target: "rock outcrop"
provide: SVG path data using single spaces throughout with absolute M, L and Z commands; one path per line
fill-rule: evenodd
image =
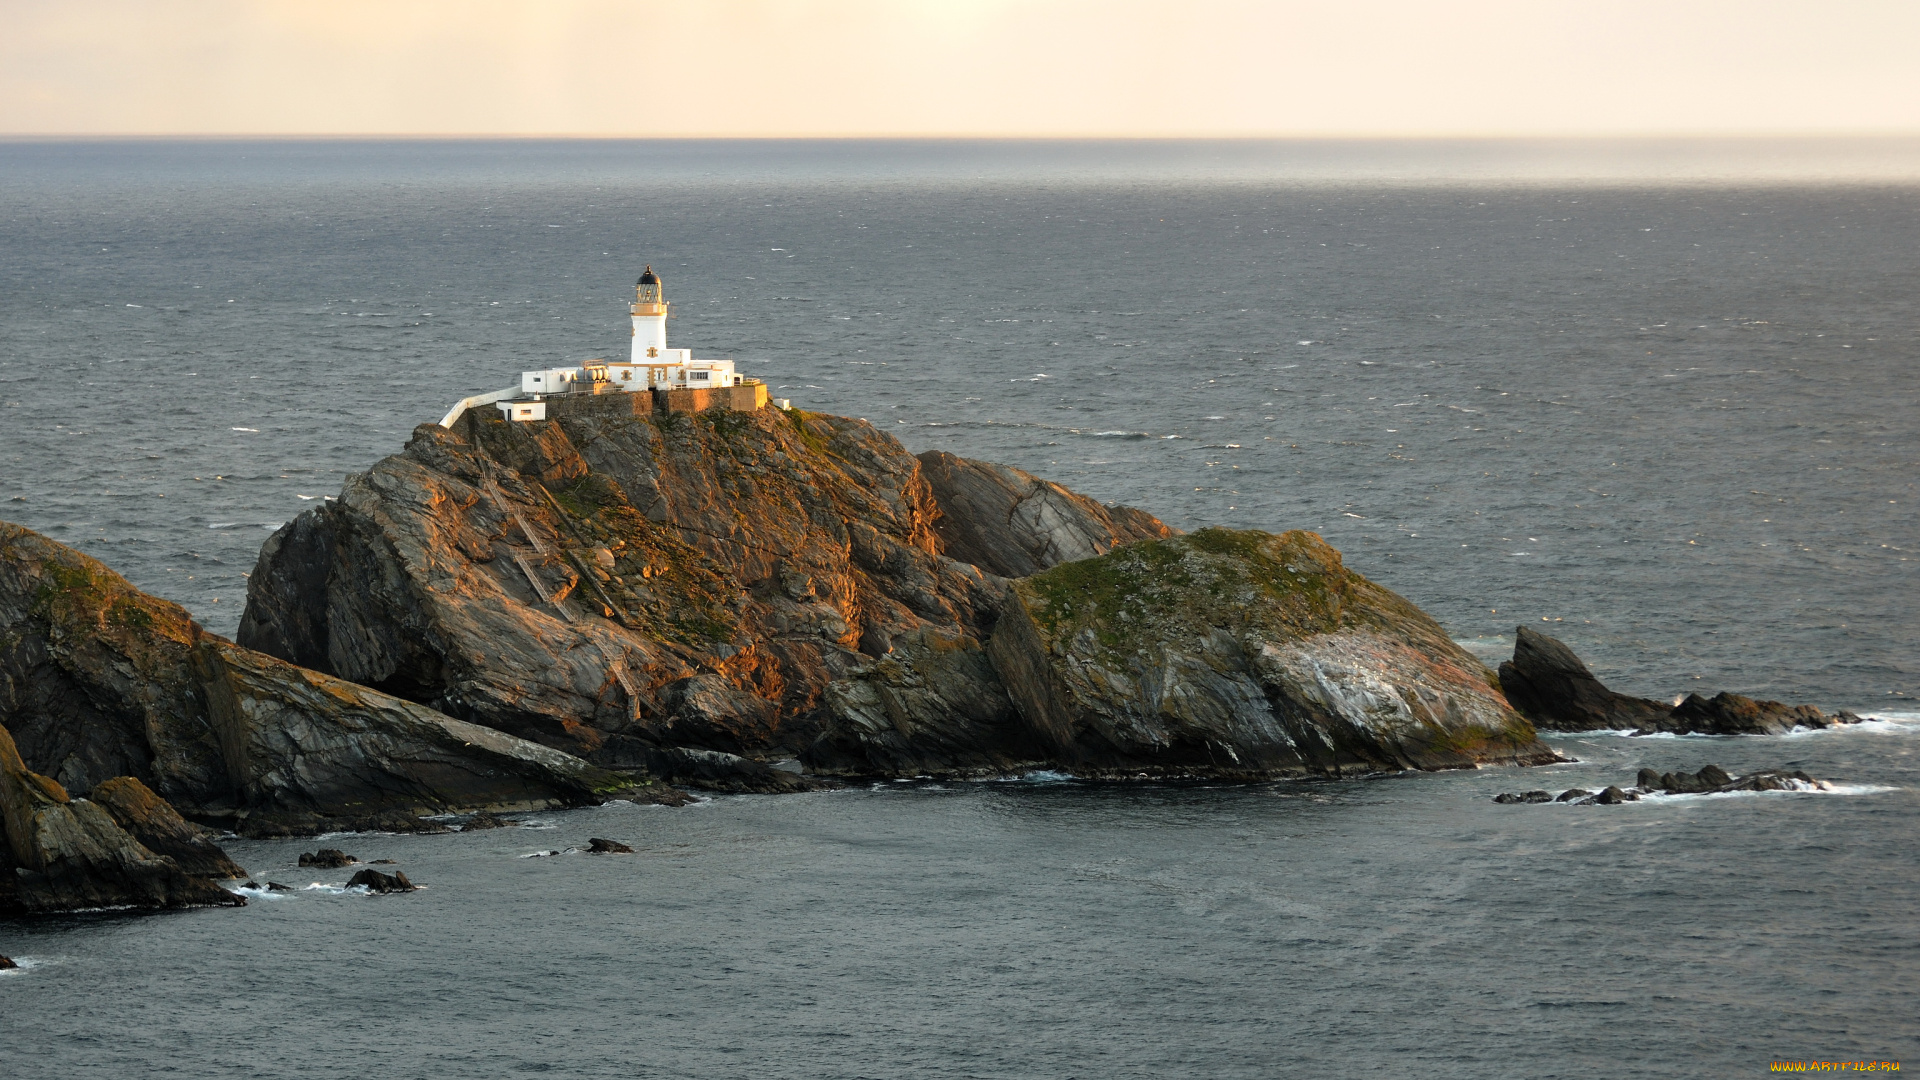
M 1025 577 L 1059 564 L 1103 555 L 1115 547 L 1138 540 L 1165 538 L 1174 534 L 1166 525 L 1143 511 L 1123 506 L 1108 506 L 1006 465 L 961 458 L 943 451 L 928 451 L 917 456 L 940 514 L 933 523 L 945 555 L 1005 578 Z
M 297 834 L 358 823 L 380 827 L 392 812 L 443 812 L 474 807 L 517 809 L 592 805 L 633 786 L 633 781 L 556 750 L 448 716 L 428 708 L 219 641 L 209 641 L 196 650 L 193 661 L 204 676 L 208 707 L 227 759 L 228 774 L 243 802 L 235 820 L 255 834 Z
M 322 848 L 315 852 L 302 854 L 298 857 L 297 865 L 303 868 L 338 869 L 357 864 L 359 860 L 340 849 L 334 848 Z
M 337 501 L 304 514 L 269 540 L 250 582 L 242 644 L 617 768 L 657 768 L 662 750 L 700 750 L 758 759 L 787 758 L 810 748 L 825 729 L 828 691 L 927 633 L 985 640 L 1006 593 L 1002 576 L 949 554 L 956 543 L 972 558 L 1021 572 L 1167 529 L 1142 512 L 1107 507 L 1016 472 L 942 456 L 930 469 L 866 421 L 774 409 L 651 416 L 593 412 L 589 398 L 572 413 L 556 406 L 549 422 L 517 424 L 471 412 L 453 430 L 422 425 L 404 452 L 349 480 Z
M 364 888 L 373 893 L 415 892 L 419 887 L 410 881 L 404 872 L 396 872 L 390 875 L 369 868 L 358 871 L 348 882 L 348 888 Z
M 1724 692 L 1709 698 L 1694 693 L 1676 705 L 1615 693 L 1604 686 L 1563 642 L 1522 625 L 1516 628 L 1514 657 L 1500 666 L 1499 679 L 1507 700 L 1539 729 L 1567 731 L 1626 730 L 1639 735 L 1658 733 L 1731 735 L 1735 734 L 1778 735 L 1799 728 L 1815 729 L 1860 722 L 1860 717 L 1844 710 L 1829 715 L 1810 705 L 1792 706 Z
M 211 838 L 207 830 L 184 820 L 174 808 L 135 778 L 124 776 L 110 779 L 93 787 L 90 798 L 105 808 L 117 823 L 148 850 L 171 860 L 190 876 L 220 880 L 244 878 L 247 872 L 231 859 Z
M 1311 532 L 1272 534 L 1210 527 L 1190 535 L 1137 543 L 1017 581 L 987 651 L 1010 697 L 1052 759 L 1079 775 L 1196 775 L 1246 778 L 1548 762 L 1558 756 L 1537 741 L 1533 727 L 1503 701 L 1490 672 L 1413 604 L 1345 568 L 1339 553 Z
M 1722 692 L 1711 698 L 1691 693 L 1663 717 L 1642 725 L 1636 734 L 1660 732 L 1730 735 L 1738 734 L 1765 735 L 1784 734 L 1797 728 L 1815 730 L 1860 722 L 1862 718 L 1844 709 L 1829 715 L 1810 705 L 1790 706 L 1780 702 L 1754 699 L 1729 692 Z
M 1833 791 L 1832 783 L 1814 778 L 1804 772 L 1774 769 L 1760 770 L 1738 777 L 1732 776 L 1716 765 L 1709 764 L 1695 773 L 1680 772 L 1660 774 L 1651 769 L 1641 769 L 1633 787 L 1609 786 L 1597 793 L 1577 788 L 1565 790 L 1557 798 L 1543 790 L 1498 795 L 1492 801 L 1502 804 L 1523 804 L 1553 802 L 1567 802 L 1579 805 L 1615 805 L 1638 800 L 1646 795 L 1713 794 L 1771 791 Z
M 183 869 L 174 862 L 148 849 L 118 824 L 102 804 L 70 797 L 58 782 L 27 769 L 6 729 L 0 726 L 0 816 L 12 861 L 10 906 L 28 913 L 109 907 L 241 906 L 245 899 Z
M 594 854 L 631 854 L 636 852 L 630 845 L 604 838 L 590 838 L 588 852 Z
M 90 792 L 114 776 L 128 775 L 182 814 L 252 835 L 290 835 L 342 829 L 439 830 L 445 826 L 419 820 L 423 812 L 585 805 L 609 796 L 685 798 L 656 784 L 649 787 L 562 753 L 246 649 L 201 629 L 179 606 L 141 592 L 93 559 L 15 525 L 0 522 L 0 724 L 19 730 L 22 760 L 77 791 Z M 129 813 L 141 813 L 139 793 L 124 789 Z
M 1557 639 L 1522 626 L 1517 627 L 1513 659 L 1499 665 L 1499 681 L 1508 702 L 1542 730 L 1587 731 L 1633 729 L 1663 718 L 1672 711 L 1672 705 L 1613 692 L 1603 685 L 1569 647 Z

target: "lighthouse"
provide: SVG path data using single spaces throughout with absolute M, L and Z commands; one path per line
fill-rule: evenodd
M 663 295 L 662 282 L 648 264 L 636 285 L 636 297 L 630 308 L 632 327 L 631 362 L 637 365 L 658 364 L 667 355 L 666 323 L 668 315 L 668 304 Z
M 590 360 L 571 366 L 522 371 L 519 386 L 461 399 L 442 419 L 441 426 L 451 428 L 471 408 L 493 403 L 511 421 L 544 421 L 559 415 L 627 409 L 639 416 L 643 392 L 649 406 L 643 411 L 699 412 L 714 408 L 753 412 L 769 403 L 766 383 L 737 373 L 733 359 L 693 360 L 690 349 L 666 347 L 668 308 L 660 279 L 649 264 L 637 281 L 634 301 L 630 305 L 632 344 L 630 361 Z M 623 393 L 634 396 L 630 402 L 616 404 L 605 396 Z

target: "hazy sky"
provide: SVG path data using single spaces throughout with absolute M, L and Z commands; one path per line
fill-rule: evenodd
M 0 0 L 0 133 L 365 133 L 693 135 L 1488 135 L 1920 133 L 1920 0 L 787 0 Z

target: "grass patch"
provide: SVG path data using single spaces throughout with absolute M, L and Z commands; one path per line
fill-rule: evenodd
M 1050 637 L 1090 630 L 1107 651 L 1119 650 L 1130 642 L 1192 638 L 1227 623 L 1240 627 L 1263 627 L 1290 636 L 1329 631 L 1340 626 L 1355 579 L 1343 568 L 1338 553 L 1311 533 L 1274 534 L 1211 527 L 1189 535 L 1129 544 L 1099 557 L 1056 566 L 1019 582 L 1037 626 Z

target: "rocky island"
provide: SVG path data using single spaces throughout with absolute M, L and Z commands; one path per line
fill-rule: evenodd
M 300 515 L 269 538 L 253 571 L 237 642 L 207 632 L 176 605 L 142 593 L 96 561 L 19 527 L 0 523 L 0 724 L 12 733 L 0 755 L 0 806 L 6 814 L 0 905 L 30 908 L 242 902 L 212 882 L 245 876 L 212 842 L 207 826 L 255 837 L 351 830 L 436 831 L 447 814 L 495 825 L 494 812 L 628 799 L 682 804 L 685 788 L 794 793 L 862 778 L 985 777 L 1046 767 L 1089 778 L 1253 780 L 1560 761 L 1535 730 L 1775 731 L 1858 719 L 1726 694 L 1668 705 L 1608 691 L 1563 643 L 1520 627 L 1513 660 L 1492 673 L 1411 602 L 1353 572 L 1318 535 L 1209 528 L 1182 535 L 1140 509 L 1101 503 L 1016 469 L 935 451 L 916 456 L 869 422 L 781 408 L 644 411 L 628 400 L 552 398 L 538 421 L 478 409 L 417 429 L 403 451 L 348 479 L 339 498 Z
M 349 480 L 338 501 L 303 514 L 268 541 L 251 581 L 239 644 L 615 769 L 640 769 L 669 782 L 804 783 L 765 764 L 795 758 L 814 776 L 979 775 L 1047 765 L 1089 774 L 1249 778 L 1551 760 L 1526 720 L 1506 705 L 1492 674 L 1411 603 L 1351 572 L 1318 536 L 1209 529 L 1182 537 L 1139 509 L 1104 505 L 1016 470 L 936 452 L 916 457 L 868 422 L 783 409 L 647 414 L 554 398 L 540 424 L 469 411 L 450 429 L 423 424 L 404 452 Z
M 404 451 L 347 480 L 340 499 L 298 516 L 266 543 L 253 576 L 237 643 L 207 632 L 176 605 L 141 592 L 95 560 L 14 525 L 0 524 L 0 717 L 19 753 L 3 773 L 11 877 L 23 882 L 58 862 L 33 822 L 74 819 L 52 833 L 120 853 L 117 893 L 46 892 L 38 907 L 238 901 L 183 884 L 241 876 L 199 826 L 258 836 L 443 828 L 421 816 L 586 805 L 614 798 L 685 802 L 675 784 L 730 791 L 798 792 L 857 777 L 980 776 L 1048 766 L 1094 777 L 1257 779 L 1553 761 L 1492 674 L 1414 605 L 1352 572 L 1318 536 L 1209 529 L 1182 536 L 1139 509 L 1102 504 L 1015 469 L 932 451 L 917 457 L 866 421 L 772 408 L 686 413 L 604 409 L 590 399 L 529 424 L 481 411 L 417 430 Z

